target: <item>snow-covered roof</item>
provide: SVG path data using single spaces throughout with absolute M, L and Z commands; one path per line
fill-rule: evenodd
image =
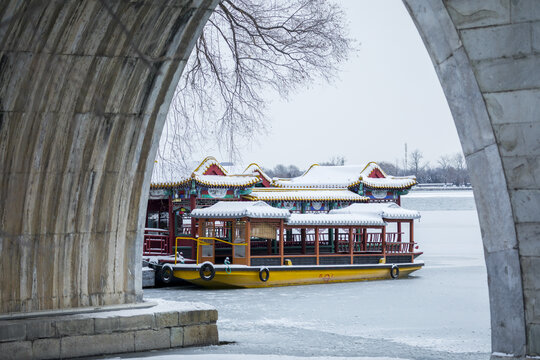
M 247 199 L 253 200 L 274 201 L 340 201 L 363 202 L 367 202 L 369 199 L 347 189 L 323 189 L 303 188 L 295 189 L 273 188 L 254 188 L 249 195 L 243 196 Z
M 405 209 L 394 203 L 390 202 L 386 203 L 351 204 L 351 205 L 344 208 L 331 210 L 329 214 L 341 215 L 350 214 L 375 214 L 385 219 L 419 219 L 421 216 L 418 211 L 414 210 Z
M 275 208 L 262 201 L 250 202 L 252 201 L 221 201 L 209 207 L 200 209 L 196 209 L 191 212 L 191 216 L 195 218 L 240 218 L 244 217 L 255 218 L 270 218 L 285 219 L 290 216 L 290 212 L 288 210 Z
M 239 175 L 229 175 L 225 176 L 215 175 L 197 175 L 192 178 L 198 183 L 205 186 L 216 187 L 248 187 L 252 186 L 258 182 L 259 178 L 255 176 Z
M 363 168 L 356 165 L 334 166 L 321 166 L 317 164 L 313 164 L 304 174 L 298 177 L 287 179 L 283 179 L 273 178 L 273 185 L 286 188 L 347 188 L 352 183 L 358 180 L 361 172 Z
M 287 221 L 287 225 L 294 226 L 385 226 L 386 224 L 380 216 L 375 214 L 340 214 L 323 213 L 319 214 L 292 214 Z
M 192 175 L 202 175 L 213 165 L 217 166 L 224 174 L 227 174 L 227 170 L 213 157 L 209 156 L 205 158 L 193 172 Z
M 262 169 L 259 165 L 255 163 L 251 163 L 243 172 L 243 174 L 256 175 L 260 175 L 270 183 L 272 182 L 272 180 Z
M 354 165 L 332 166 L 321 166 L 317 164 L 312 165 L 304 174 L 298 177 L 287 179 L 282 179 L 274 178 L 272 184 L 277 187 L 284 188 L 339 188 L 343 189 L 355 186 L 361 183 L 371 188 L 380 189 L 404 189 L 409 188 L 417 183 L 414 176 L 404 177 L 399 177 L 387 175 L 376 163 L 371 162 L 365 167 Z

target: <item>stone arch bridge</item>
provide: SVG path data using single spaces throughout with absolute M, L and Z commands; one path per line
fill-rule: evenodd
M 0 314 L 130 303 L 141 300 L 141 257 L 143 220 L 153 159 L 172 95 L 193 45 L 218 0 L 103 0 L 71 1 L 7 0 L 0 4 Z M 471 174 L 483 238 L 488 275 L 491 312 L 493 359 L 504 353 L 518 359 L 540 354 L 540 141 L 540 2 L 533 0 L 403 0 L 429 51 L 452 112 Z

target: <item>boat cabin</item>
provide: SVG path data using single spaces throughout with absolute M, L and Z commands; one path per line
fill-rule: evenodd
M 394 203 L 374 204 L 355 204 L 349 207 L 324 213 L 300 214 L 273 207 L 261 201 L 255 202 L 219 202 L 209 207 L 192 211 L 191 216 L 197 221 L 198 237 L 177 237 L 176 241 L 192 241 L 195 247 L 197 263 L 208 262 L 215 264 L 228 264 L 255 266 L 311 265 L 372 264 L 381 262 L 412 263 L 415 257 L 422 253 L 415 251 L 413 231 L 413 221 L 421 216 L 417 211 L 403 209 Z M 391 224 L 396 227 L 389 231 Z M 407 227 L 408 232 L 402 231 Z

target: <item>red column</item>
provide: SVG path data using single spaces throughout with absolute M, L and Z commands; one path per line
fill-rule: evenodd
M 319 229 L 317 226 L 315 229 L 315 248 L 316 260 L 316 264 L 319 265 Z
M 354 230 L 351 226 L 349 229 L 349 249 L 351 264 L 353 264 L 353 260 L 354 244 Z
M 196 195 L 191 195 L 190 198 L 190 206 L 192 212 L 196 207 Z M 196 236 L 196 223 L 192 217 L 191 219 L 191 236 L 194 237 Z
M 169 225 L 169 229 L 168 250 L 168 254 L 174 254 L 176 249 L 174 249 L 175 239 L 175 233 L 173 205 L 172 199 L 172 195 L 169 195 L 168 199 L 168 203 Z

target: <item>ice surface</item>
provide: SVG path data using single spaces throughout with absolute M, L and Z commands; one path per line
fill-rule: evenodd
M 227 345 L 132 354 L 139 358 L 168 359 L 182 356 L 182 359 L 295 359 L 310 357 L 316 359 L 343 359 L 488 360 L 490 351 L 489 306 L 486 275 L 481 238 L 472 193 L 453 192 L 456 196 L 438 196 L 432 191 L 433 196 L 418 198 L 404 196 L 402 204 L 408 208 L 422 210 L 422 219 L 415 226 L 415 238 L 424 254 L 419 259 L 425 261 L 425 266 L 409 278 L 395 280 L 268 288 L 264 289 L 206 290 L 194 288 L 165 288 L 144 290 L 145 300 L 167 299 L 202 302 L 215 306 L 219 313 L 218 327 L 221 341 L 235 342 Z

